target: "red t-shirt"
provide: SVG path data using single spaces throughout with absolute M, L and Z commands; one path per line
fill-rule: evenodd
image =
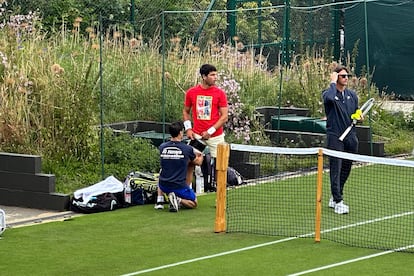
M 206 89 L 202 88 L 200 84 L 196 86 L 191 88 L 186 92 L 185 101 L 185 106 L 191 108 L 193 123 L 194 124 L 193 129 L 194 132 L 200 135 L 204 131 L 206 131 L 216 123 L 220 117 L 219 108 L 228 106 L 226 92 L 216 86 L 212 86 Z M 223 133 L 223 129 L 221 126 L 212 136 L 214 137 L 219 135 Z

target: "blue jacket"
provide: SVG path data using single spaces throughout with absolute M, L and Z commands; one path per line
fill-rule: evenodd
M 327 90 L 323 91 L 322 95 L 327 121 L 326 127 L 327 129 L 327 135 L 333 135 L 339 138 L 348 126 L 349 127 L 352 123 L 351 115 L 358 109 L 358 98 L 355 92 L 349 89 L 345 88 L 343 94 L 336 89 L 336 84 L 332 82 Z M 355 134 L 355 128 L 353 128 L 349 134 Z

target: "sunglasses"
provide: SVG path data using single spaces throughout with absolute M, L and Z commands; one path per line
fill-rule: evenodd
M 338 76 L 342 78 L 349 78 L 353 75 L 345 74 L 339 74 Z

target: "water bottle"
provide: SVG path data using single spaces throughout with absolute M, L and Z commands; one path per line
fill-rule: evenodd
M 129 181 L 127 181 L 124 189 L 124 197 L 125 203 L 130 204 L 131 204 L 131 187 Z
M 202 171 L 200 166 L 195 166 L 195 170 L 196 186 L 196 192 L 197 194 L 204 193 L 204 179 Z

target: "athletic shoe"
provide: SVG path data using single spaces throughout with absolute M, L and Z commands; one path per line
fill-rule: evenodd
M 178 209 L 181 209 L 183 207 L 182 203 L 182 199 L 180 197 L 176 197 L 177 199 Z
M 329 208 L 335 208 L 336 204 L 336 203 L 333 199 L 333 197 L 331 197 L 328 204 Z
M 154 209 L 160 210 L 164 209 L 164 204 L 163 206 L 164 202 L 157 202 L 154 207 Z
M 170 201 L 169 210 L 171 212 L 178 212 L 179 207 L 178 204 L 177 198 L 174 192 L 170 192 L 172 193 L 169 193 L 168 198 L 169 196 L 169 203 Z
M 343 203 L 345 202 L 342 201 L 340 202 L 335 205 L 335 209 L 334 212 L 338 214 L 345 214 L 349 213 L 349 206 Z

